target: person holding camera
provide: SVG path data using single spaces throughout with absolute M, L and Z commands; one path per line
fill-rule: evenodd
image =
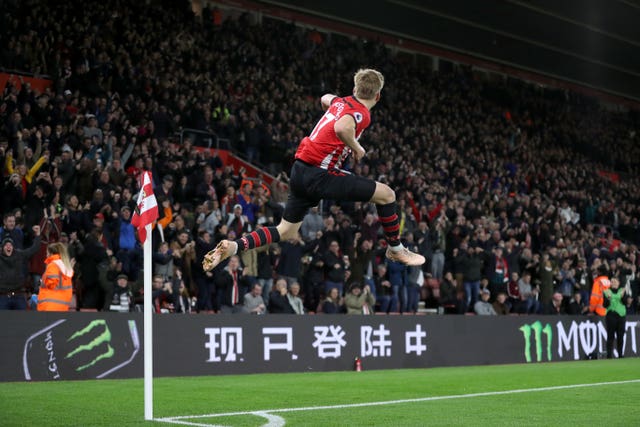
M 626 307 L 624 301 L 625 289 L 620 288 L 620 281 L 615 277 L 610 279 L 610 287 L 603 291 L 604 297 L 604 305 L 606 309 L 607 349 L 607 359 L 613 358 L 613 354 L 614 340 L 616 343 L 617 352 L 619 359 L 623 357 L 624 340 L 626 321 Z
M 344 297 L 344 303 L 348 314 L 360 314 L 369 315 L 374 313 L 375 298 L 370 291 L 370 286 L 368 285 L 363 286 L 362 284 L 355 282 L 351 285 L 349 293 Z

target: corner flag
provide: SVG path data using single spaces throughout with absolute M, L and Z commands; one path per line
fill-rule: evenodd
M 137 229 L 140 242 L 144 244 L 147 237 L 145 226 L 151 224 L 159 217 L 157 201 L 153 193 L 151 177 L 151 173 L 147 171 L 144 171 L 141 177 L 141 189 L 138 196 L 136 208 L 131 220 L 131 224 Z

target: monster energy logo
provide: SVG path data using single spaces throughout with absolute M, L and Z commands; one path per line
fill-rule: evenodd
M 73 334 L 67 341 L 69 342 L 88 333 L 97 328 L 104 327 L 104 331 L 90 342 L 89 343 L 80 345 L 66 355 L 64 359 L 68 359 L 79 353 L 86 351 L 90 351 L 102 344 L 106 344 L 106 348 L 104 352 L 95 356 L 90 362 L 75 368 L 78 372 L 93 366 L 101 360 L 111 358 L 115 353 L 113 348 L 110 343 L 112 335 L 104 319 L 98 319 L 90 322 L 89 325 Z
M 125 319 L 97 319 L 84 321 L 79 325 L 74 325 L 72 317 L 56 321 L 30 335 L 25 342 L 23 354 L 23 364 L 25 380 L 40 380 L 95 377 L 93 378 L 103 378 L 108 376 L 133 362 L 141 347 L 135 320 Z
M 533 335 L 536 353 L 536 362 L 542 362 L 543 344 L 543 338 L 542 340 L 543 333 L 546 337 L 546 346 L 547 360 L 552 361 L 552 353 L 551 349 L 553 333 L 551 325 L 549 324 L 544 325 L 538 320 L 531 324 L 523 325 L 518 329 L 523 332 L 525 343 L 524 351 L 526 362 L 528 363 L 532 362 L 531 351 L 531 339 Z

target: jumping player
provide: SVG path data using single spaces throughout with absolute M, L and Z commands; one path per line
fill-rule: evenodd
M 237 253 L 291 238 L 297 234 L 308 209 L 318 205 L 321 199 L 374 202 L 388 245 L 386 258 L 411 266 L 421 265 L 426 261 L 423 256 L 410 251 L 401 244 L 399 236 L 399 221 L 396 211 L 395 193 L 388 185 L 363 177 L 355 175 L 340 169 L 347 156 L 352 152 L 357 163 L 365 156 L 365 150 L 358 141 L 363 132 L 370 125 L 370 111 L 380 99 L 385 77 L 374 69 L 361 69 L 354 76 L 353 96 L 341 97 L 327 93 L 320 98 L 325 113 L 310 134 L 302 140 L 296 153 L 290 176 L 290 191 L 281 222 L 275 227 L 262 227 L 234 241 L 221 240 L 215 249 L 206 254 L 202 264 L 205 271 L 211 270 L 222 261 Z

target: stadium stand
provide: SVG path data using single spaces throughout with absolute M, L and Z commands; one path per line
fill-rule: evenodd
M 326 92 L 344 93 L 350 89 L 350 75 L 365 64 L 379 68 L 387 78 L 382 101 L 372 113 L 373 123 L 362 139 L 369 155 L 359 164 L 350 164 L 352 171 L 387 183 L 397 190 L 403 236 L 409 236 L 428 261 L 414 283 L 405 276 L 391 291 L 397 298 L 407 298 L 409 287 L 420 286 L 423 311 L 439 307 L 440 283 L 445 272 L 453 273 L 458 291 L 464 290 L 457 252 L 462 246 L 477 249 L 487 286 L 506 287 L 512 272 L 531 272 L 536 296 L 545 306 L 554 292 L 570 284 L 563 301 L 569 307 L 574 291 L 588 291 L 600 264 L 632 288 L 636 307 L 640 302 L 637 272 L 640 237 L 638 115 L 571 92 L 542 87 L 506 77 L 489 79 L 460 64 L 450 72 L 430 72 L 415 55 L 393 53 L 377 42 L 315 31 L 264 17 L 258 22 L 251 13 L 230 13 L 214 21 L 195 19 L 185 1 L 154 2 L 86 1 L 81 11 L 68 2 L 53 6 L 35 0 L 7 3 L 0 28 L 0 64 L 7 71 L 51 78 L 52 86 L 40 92 L 17 76 L 4 86 L 0 108 L 0 159 L 3 169 L 2 215 L 16 220 L 29 242 L 31 225 L 42 226 L 42 245 L 59 240 L 69 245 L 76 262 L 75 286 L 79 309 L 109 309 L 117 275 L 128 275 L 133 306 L 141 301 L 141 249 L 132 237 L 127 211 L 134 210 L 140 172 L 151 169 L 163 217 L 154 231 L 154 272 L 162 278 L 154 292 L 158 312 L 217 312 L 216 274 L 205 274 L 200 267 L 204 254 L 218 241 L 279 220 L 287 175 L 297 144 L 321 114 L 317 97 Z M 314 312 L 325 298 L 322 262 L 330 241 L 337 239 L 344 255 L 354 260 L 354 236 L 372 240 L 372 268 L 361 276 L 373 283 L 377 263 L 385 262 L 382 231 L 365 220 L 375 210 L 367 204 L 322 202 L 320 213 L 324 219 L 321 231 L 294 253 L 303 253 L 298 274 L 307 310 Z M 216 151 L 198 151 L 178 134 L 188 128 L 230 141 L 230 149 L 255 167 L 278 178 L 269 186 L 222 162 Z M 282 247 L 241 258 L 245 268 L 252 270 L 251 280 L 270 280 L 281 264 Z M 44 268 L 42 251 L 31 259 L 23 291 L 34 293 Z M 474 304 L 462 296 L 458 303 L 447 302 L 447 312 L 470 312 Z M 5 221 L 0 236 L 11 226 Z

